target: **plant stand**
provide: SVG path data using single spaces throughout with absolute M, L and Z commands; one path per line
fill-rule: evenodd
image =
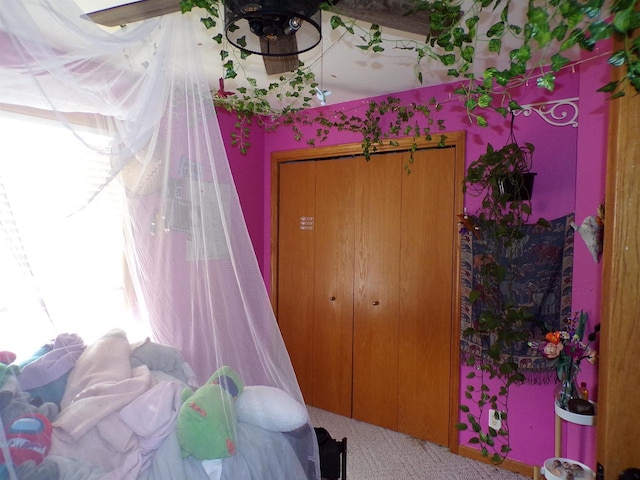
M 589 467 L 573 460 L 563 458 L 562 453 L 562 432 L 563 422 L 568 422 L 580 425 L 589 426 L 594 426 L 596 421 L 596 415 L 586 415 L 576 414 L 563 409 L 554 403 L 555 413 L 555 440 L 554 457 L 545 461 L 543 467 L 534 466 L 534 480 L 539 480 L 544 477 L 547 480 L 552 480 L 563 479 L 563 476 L 558 476 L 548 470 L 550 462 L 556 459 L 563 461 L 567 460 L 570 462 L 579 464 L 584 470 L 584 474 L 581 478 L 585 480 L 595 480 L 595 473 Z

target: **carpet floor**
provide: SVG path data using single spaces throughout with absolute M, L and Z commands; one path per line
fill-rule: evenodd
M 307 407 L 313 426 L 326 428 L 337 441 L 347 436 L 347 480 L 482 480 L 486 479 L 497 480 L 526 480 L 527 477 L 490 465 L 450 453 L 447 448 L 417 439 L 407 435 L 338 415 L 312 407 Z

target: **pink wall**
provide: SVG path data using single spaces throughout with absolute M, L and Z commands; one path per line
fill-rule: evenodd
M 562 99 L 579 98 L 579 127 L 550 125 L 535 114 L 516 117 L 515 132 L 518 142 L 532 142 L 535 146 L 534 169 L 537 173 L 534 192 L 532 221 L 540 217 L 552 219 L 574 211 L 579 224 L 585 216 L 593 214 L 604 196 L 604 174 L 606 157 L 607 105 L 605 95 L 594 92 L 597 87 L 606 84 L 609 72 L 604 60 L 595 53 L 590 60 L 586 55 L 580 64 L 563 71 L 558 78 L 556 90 L 551 94 L 532 85 L 523 86 L 516 97 L 521 104 L 532 104 Z M 270 220 L 270 154 L 274 151 L 304 148 L 305 142 L 296 142 L 289 128 L 281 128 L 275 132 L 266 134 L 262 150 L 253 145 L 247 157 L 243 157 L 232 147 L 229 151 L 231 165 L 265 280 L 269 286 Z M 547 385 L 525 385 L 512 389 L 509 406 L 511 446 L 513 450 L 509 458 L 530 465 L 539 465 L 554 452 L 553 384 Z M 490 128 L 481 128 L 470 124 L 461 101 L 454 96 L 452 84 L 398 93 L 404 104 L 411 102 L 426 102 L 433 96 L 444 108 L 435 116 L 445 120 L 446 131 L 466 131 L 466 165 L 485 152 L 488 142 L 499 148 L 508 138 L 509 120 L 496 115 L 489 117 Z M 598 320 L 601 289 L 601 265 L 594 262 L 580 238 L 576 236 L 574 265 L 573 308 L 587 311 L 591 317 L 588 332 Z M 564 454 L 591 466 L 595 465 L 595 429 L 573 425 L 565 428 Z M 348 113 L 365 111 L 365 100 L 324 107 L 325 114 L 341 111 Z M 334 131 L 324 145 L 358 142 L 362 139 L 353 134 Z M 586 381 L 595 396 L 597 372 L 594 368 L 584 367 L 580 380 Z M 466 197 L 465 204 L 472 214 L 478 203 L 476 198 Z M 313 128 L 309 128 L 307 139 L 314 138 Z M 223 115 L 223 121 L 233 122 L 233 118 Z M 460 444 L 466 444 L 466 436 L 461 436 Z M 262 192 L 264 196 L 259 200 L 257 192 Z M 465 372 L 461 370 L 463 387 Z M 231 130 L 224 128 L 225 135 Z
M 270 251 L 268 249 L 270 232 L 265 231 L 265 216 L 268 212 L 269 198 L 268 186 L 265 191 L 265 180 L 268 176 L 269 167 L 263 156 L 265 138 L 261 129 L 253 129 L 249 139 L 251 144 L 246 154 L 242 154 L 238 146 L 232 146 L 232 134 L 238 132 L 235 126 L 237 115 L 224 110 L 218 110 L 217 113 L 232 173 L 249 233 L 256 255 L 258 263 L 262 271 L 264 278 L 268 278 L 264 269 L 269 263 Z

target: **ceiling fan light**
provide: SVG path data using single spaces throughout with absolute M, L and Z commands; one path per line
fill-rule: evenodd
M 288 20 L 288 25 L 284 28 L 284 33 L 288 35 L 294 34 L 299 30 L 302 25 L 303 21 L 301 18 L 297 17 L 293 17 Z

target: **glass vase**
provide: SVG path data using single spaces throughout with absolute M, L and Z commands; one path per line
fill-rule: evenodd
M 555 390 L 555 400 L 557 405 L 564 410 L 568 410 L 568 405 L 570 400 L 576 398 L 583 398 L 582 394 L 577 382 L 577 375 L 579 370 L 578 365 L 572 365 L 565 370 Z

